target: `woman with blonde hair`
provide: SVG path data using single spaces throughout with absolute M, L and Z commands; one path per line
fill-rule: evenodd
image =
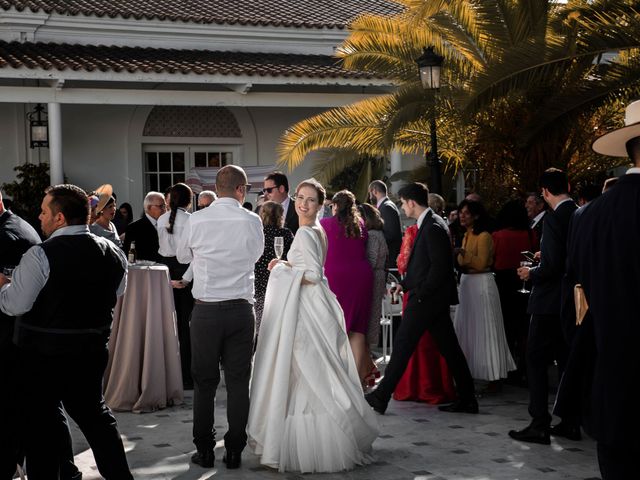
M 247 432 L 250 446 L 263 464 L 280 471 L 319 472 L 341 472 L 372 461 L 369 452 L 378 432 L 376 417 L 365 401 L 344 324 L 344 315 L 324 276 L 323 266 L 327 257 L 327 236 L 318 222 L 318 215 L 325 197 L 325 189 L 311 178 L 298 185 L 295 195 L 295 208 L 300 224 L 285 263 L 274 258 L 269 265 L 271 272 L 266 294 L 261 330 L 256 351 L 251 389 L 251 402 Z
M 343 190 L 336 193 L 332 200 L 333 217 L 323 218 L 320 222 L 328 237 L 328 249 L 325 270 L 330 287 L 336 296 L 344 312 L 347 331 L 360 377 L 363 382 L 371 370 L 366 344 L 366 335 L 370 320 L 373 279 L 373 272 L 367 258 L 367 245 L 368 235 L 365 224 L 358 211 L 354 195 L 349 190 Z

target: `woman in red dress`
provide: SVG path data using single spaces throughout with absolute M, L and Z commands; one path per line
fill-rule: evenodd
M 404 373 L 393 394 L 393 398 L 398 401 L 410 400 L 434 404 L 453 402 L 456 397 L 453 382 L 445 360 L 440 354 L 436 344 L 429 332 L 425 331 L 415 351 L 410 360 Z M 415 238 L 417 234 L 417 225 L 412 225 L 405 231 L 400 252 L 397 259 L 398 270 L 401 275 L 405 273 Z M 408 298 L 408 292 L 405 292 L 403 301 L 405 305 Z

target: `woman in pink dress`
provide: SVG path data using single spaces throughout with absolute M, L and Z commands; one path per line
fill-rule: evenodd
M 369 372 L 369 362 L 366 344 L 366 337 L 371 308 L 373 279 L 373 273 L 367 258 L 367 232 L 363 221 L 356 207 L 354 195 L 346 189 L 334 194 L 332 209 L 334 216 L 322 219 L 321 224 L 327 234 L 328 246 L 325 273 L 331 290 L 335 295 L 344 312 L 346 327 L 358 372 L 362 381 Z

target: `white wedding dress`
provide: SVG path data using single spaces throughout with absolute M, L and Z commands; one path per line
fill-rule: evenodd
M 324 276 L 323 267 L 326 254 L 326 238 L 321 228 L 302 227 L 298 230 L 288 254 L 288 260 L 292 267 L 280 263 L 272 270 L 267 288 L 262 323 L 254 362 L 248 427 L 249 445 L 260 458 L 260 463 L 281 471 L 316 472 L 340 472 L 369 462 L 371 446 L 378 434 L 377 419 L 364 398 L 345 328 L 344 315 Z M 312 283 L 302 285 L 302 279 Z

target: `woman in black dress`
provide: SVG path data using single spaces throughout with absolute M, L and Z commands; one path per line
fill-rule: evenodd
M 255 302 L 254 306 L 256 319 L 256 336 L 258 335 L 264 304 L 265 295 L 270 273 L 267 267 L 270 261 L 276 257 L 274 246 L 274 239 L 277 237 L 283 237 L 284 245 L 282 259 L 286 259 L 288 252 L 293 240 L 293 234 L 288 228 L 284 228 L 284 210 L 281 204 L 271 201 L 267 201 L 262 206 L 259 214 L 262 220 L 265 240 L 265 246 L 263 254 L 255 265 Z

